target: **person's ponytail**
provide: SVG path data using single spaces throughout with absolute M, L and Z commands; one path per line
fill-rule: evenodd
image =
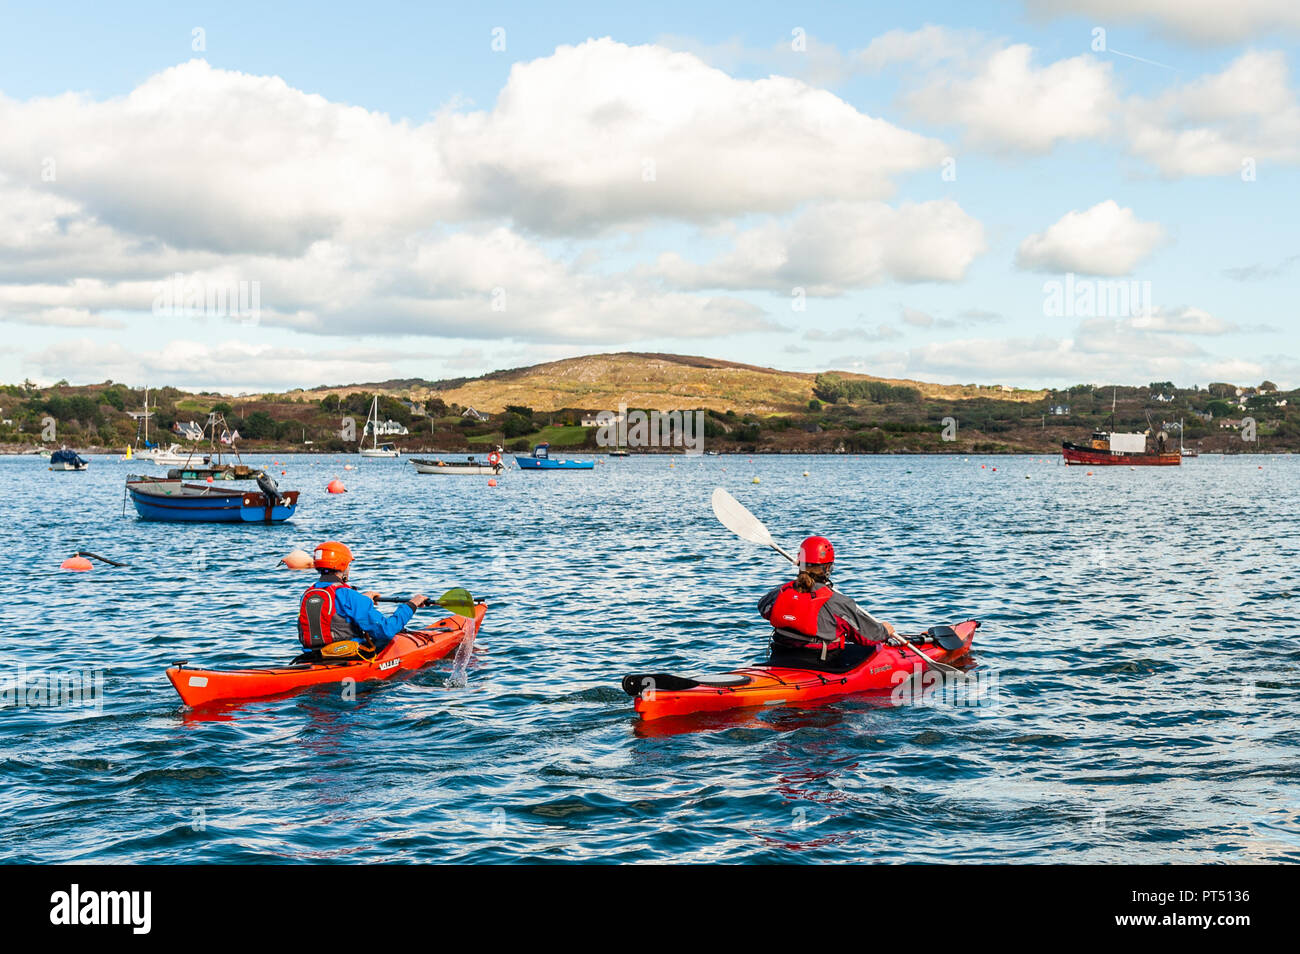
M 800 571 L 794 582 L 794 589 L 799 592 L 806 593 L 812 593 L 826 585 L 829 578 L 829 564 L 806 564 Z

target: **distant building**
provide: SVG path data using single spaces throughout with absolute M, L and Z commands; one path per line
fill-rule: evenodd
M 1066 405 L 1052 405 L 1049 410 L 1052 415 L 1059 416 L 1068 416 L 1071 412 L 1070 406 Z
M 619 413 L 611 412 L 584 413 L 580 419 L 580 426 L 585 427 L 599 427 L 613 425 L 618 425 L 624 421 L 624 415 Z M 605 415 L 603 421 L 600 416 L 601 414 Z
M 195 422 L 192 421 L 183 423 L 178 421 L 173 426 L 172 431 L 185 439 L 191 441 L 198 441 L 202 439 L 203 435 L 203 427 Z
M 482 413 L 472 407 L 467 407 L 461 416 L 470 419 L 480 422 L 486 422 L 490 420 L 490 415 Z
M 1169 403 L 1175 400 L 1175 396 L 1162 394 L 1154 395 L 1154 400 L 1163 403 Z
M 1193 410 L 1191 414 L 1206 423 L 1213 421 L 1213 414 L 1210 412 L 1201 412 Z

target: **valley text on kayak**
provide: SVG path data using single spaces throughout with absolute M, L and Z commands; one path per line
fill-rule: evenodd
M 73 883 L 68 891 L 56 891 L 51 896 L 50 923 L 57 926 L 77 926 L 130 925 L 134 934 L 148 934 L 151 929 L 151 915 L 152 895 L 151 891 L 82 891 L 77 883 Z
M 21 665 L 0 672 L 0 709 L 15 708 L 50 708 L 63 706 L 94 709 L 96 713 L 103 712 L 104 696 L 104 674 L 103 670 L 28 672 L 25 666 Z

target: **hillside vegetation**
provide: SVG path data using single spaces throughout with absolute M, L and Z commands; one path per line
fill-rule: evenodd
M 619 409 L 701 412 L 706 449 L 727 452 L 842 452 L 1057 453 L 1063 439 L 1083 439 L 1107 421 L 1115 398 L 1117 430 L 1166 430 L 1177 445 L 1179 421 L 1185 422 L 1184 442 L 1207 450 L 1300 451 L 1300 392 L 1278 393 L 1274 385 L 1240 386 L 1224 382 L 1178 389 L 1171 382 L 1110 386 L 1082 385 L 1062 391 L 1012 389 L 994 385 L 942 385 L 844 372 L 796 373 L 708 358 L 659 354 L 621 353 L 580 357 L 465 379 L 430 381 L 414 379 L 237 397 L 164 388 L 150 391 L 151 437 L 164 443 L 179 439 L 167 431 L 178 422 L 204 423 L 210 413 L 220 413 L 240 435 L 240 449 L 354 452 L 374 395 L 380 396 L 380 418 L 409 429 L 407 435 L 380 435 L 405 450 L 481 451 L 497 444 L 518 451 L 542 439 L 564 447 L 597 449 L 596 428 L 581 423 L 595 412 Z M 10 451 L 64 443 L 86 451 L 138 445 L 142 425 L 130 415 L 144 407 L 144 390 L 110 382 L 37 388 L 29 382 L 0 387 L 0 444 Z M 1253 418 L 1257 441 L 1242 440 L 1241 419 Z M 56 436 L 41 439 L 52 420 Z M 345 439 L 347 420 L 354 429 L 352 439 Z M 468 414 L 474 407 L 486 420 Z

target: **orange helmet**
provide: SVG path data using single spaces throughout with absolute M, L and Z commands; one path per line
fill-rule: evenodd
M 315 569 L 322 570 L 345 571 L 353 559 L 350 549 L 342 543 L 330 541 L 323 543 L 316 548 L 313 555 Z

